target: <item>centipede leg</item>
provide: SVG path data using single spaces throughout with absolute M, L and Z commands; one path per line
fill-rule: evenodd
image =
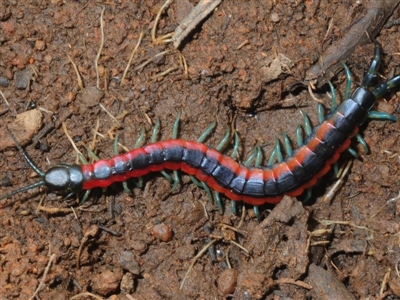
M 317 109 L 318 121 L 320 125 L 324 120 L 325 118 L 324 112 L 324 108 L 322 104 L 320 103 L 318 103 Z
M 297 198 L 304 204 L 305 204 L 310 200 L 312 196 L 312 192 L 313 188 L 309 188 L 305 190 L 305 194 L 304 192 L 300 197 Z M 318 180 L 317 185 L 319 182 Z
M 230 128 L 228 128 L 228 129 L 224 136 L 218 145 L 215 149 L 220 152 L 223 150 L 229 141 L 230 139 Z
M 212 122 L 200 136 L 197 140 L 198 142 L 203 143 L 208 137 L 212 132 L 214 129 L 217 123 L 215 122 L 216 121 Z
M 301 110 L 300 109 L 300 113 L 302 114 L 304 120 L 303 120 L 305 128 L 304 126 L 304 128 L 307 136 L 309 136 L 312 132 L 312 128 L 310 119 L 308 115 L 308 114 Z
M 277 137 L 276 142 L 276 155 L 278 163 L 283 161 L 283 155 L 282 153 L 280 140 Z
M 359 134 L 356 134 L 356 138 L 357 140 L 361 145 L 363 147 L 364 153 L 368 154 L 370 150 L 369 149 L 368 145 L 364 138 Z
M 248 167 L 252 162 L 255 158 L 257 154 L 257 150 L 255 147 L 249 156 L 243 164 L 244 166 Z
M 329 87 L 330 87 L 331 95 L 331 111 L 337 110 L 336 109 L 338 105 L 337 104 L 337 96 L 336 91 L 332 83 L 330 82 L 332 81 L 328 81 Z
M 337 178 L 337 177 L 339 170 L 339 166 L 338 162 L 335 162 L 332 166 L 332 168 L 333 178 Z
M 303 130 L 301 126 L 302 125 L 298 125 L 296 129 L 296 138 L 297 146 L 300 147 L 304 144 Z
M 220 193 L 216 191 L 213 191 L 215 202 L 217 206 L 219 214 L 223 214 L 223 210 L 222 201 L 220 195 Z
M 287 134 L 285 133 L 283 134 L 285 149 L 285 151 L 288 156 L 292 156 L 293 154 L 293 148 L 290 140 Z
M 359 155 L 356 150 L 350 147 L 348 149 L 347 147 L 347 152 L 353 156 L 354 158 L 358 159 L 359 157 Z
M 344 99 L 349 99 L 350 97 L 351 90 L 351 86 L 353 81 L 353 77 L 350 70 L 344 62 L 343 64 L 342 64 L 345 71 L 346 79 L 346 83 L 344 95 Z
M 277 154 L 277 151 L 276 146 L 275 146 L 273 151 L 272 151 L 267 163 L 267 167 L 270 168 L 272 167 L 275 160 L 277 156 L 276 152 Z
M 369 110 L 368 118 L 371 119 L 380 120 L 396 122 L 398 121 L 397 117 L 393 115 L 388 113 L 375 111 L 371 110 L 370 112 Z
M 80 205 L 84 204 L 88 198 L 91 192 L 91 190 L 86 190 L 85 193 L 82 198 L 79 202 Z M 68 195 L 67 194 L 67 198 L 70 198 L 68 197 L 72 194 Z
M 231 156 L 231 158 L 235 160 L 237 159 L 239 155 L 238 151 L 239 147 L 239 136 L 237 132 L 235 130 L 234 137 L 234 144 Z
M 198 179 L 193 176 L 194 175 L 190 175 L 190 178 L 193 183 L 199 187 L 204 189 L 206 192 L 210 200 L 211 204 L 215 203 L 210 189 L 206 184 L 205 182 L 197 180 Z
M 94 161 L 97 161 L 101 159 L 95 154 L 91 148 L 85 145 L 84 147 L 85 147 L 88 153 L 88 155 L 94 159 Z

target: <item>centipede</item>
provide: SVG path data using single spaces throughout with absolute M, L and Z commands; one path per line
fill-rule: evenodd
M 140 178 L 148 173 L 166 170 L 179 171 L 190 175 L 207 187 L 235 202 L 241 201 L 247 204 L 258 206 L 264 204 L 278 204 L 285 194 L 296 198 L 315 185 L 319 179 L 329 171 L 345 150 L 350 150 L 351 140 L 355 137 L 364 144 L 366 143 L 358 133 L 360 126 L 369 118 L 385 120 L 396 122 L 397 118 L 393 115 L 372 110 L 378 99 L 400 89 L 400 75 L 376 85 L 381 58 L 380 46 L 376 41 L 374 55 L 370 66 L 359 87 L 351 94 L 351 73 L 345 64 L 347 82 L 344 100 L 336 106 L 336 98 L 332 103 L 331 112 L 320 119 L 319 125 L 307 131 L 307 138 L 299 140 L 297 149 L 292 151 L 291 146 L 286 146 L 287 157 L 283 159 L 279 148 L 275 148 L 274 154 L 279 160 L 271 165 L 250 167 L 239 163 L 231 157 L 223 154 L 216 149 L 207 146 L 200 141 L 191 141 L 175 138 L 162 141 L 155 141 L 149 144 L 109 158 L 82 165 L 61 163 L 44 172 L 34 163 L 12 135 L 16 145 L 30 166 L 40 177 L 39 181 L 1 196 L 0 200 L 9 198 L 16 194 L 44 185 L 49 192 L 61 193 L 70 195 L 99 187 L 103 188 L 117 182 L 124 182 L 133 178 Z M 332 87 L 332 98 L 334 92 Z

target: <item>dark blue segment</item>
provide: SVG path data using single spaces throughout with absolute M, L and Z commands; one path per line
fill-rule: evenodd
M 334 154 L 335 150 L 330 143 L 324 140 L 318 144 L 318 146 L 313 149 L 313 151 L 317 156 L 323 160 L 326 160 L 330 158 Z M 329 138 L 330 133 L 327 134 L 328 138 Z
M 245 182 L 243 193 L 249 196 L 256 197 L 260 197 L 265 196 L 264 191 L 264 181 L 260 178 L 250 178 Z
M 212 174 L 219 164 L 218 165 L 218 161 L 212 158 L 205 156 L 202 161 L 201 164 L 200 168 L 203 173 L 207 175 L 212 175 Z
M 280 194 L 277 183 L 274 179 L 269 179 L 266 181 L 264 181 L 264 190 L 265 196 L 269 196 L 273 197 L 275 196 L 279 196 Z
M 102 166 L 95 168 L 94 173 L 95 178 L 98 179 L 108 179 L 111 175 L 112 172 L 110 167 L 106 165 L 102 165 Z
M 130 170 L 137 170 L 145 169 L 149 166 L 149 162 L 150 160 L 149 155 L 145 154 L 140 154 L 138 155 L 130 161 Z
M 338 111 L 347 118 L 348 118 L 354 122 L 358 125 L 362 124 L 365 119 L 366 119 L 368 115 L 368 111 L 363 109 L 358 103 L 351 99 L 349 99 L 345 101 L 339 106 L 337 111 Z
M 282 174 L 278 177 L 276 182 L 279 190 L 282 191 L 291 191 L 299 187 L 299 185 L 293 173 L 289 171 L 286 173 Z
M 325 143 L 325 145 L 330 145 L 334 152 L 335 151 L 342 145 L 344 141 L 348 138 L 349 134 L 345 134 L 340 131 L 336 128 L 331 128 L 325 135 L 323 139 Z M 325 160 L 329 159 L 333 154 L 333 153 L 329 156 L 324 158 L 324 161 Z M 317 154 L 316 150 L 313 152 Z M 323 158 L 321 155 L 320 158 Z
M 172 162 L 181 162 L 182 160 L 183 153 L 184 151 L 182 147 L 176 146 L 178 147 L 166 148 L 164 151 L 164 153 L 165 161 Z
M 225 188 L 228 188 L 235 174 L 228 168 L 222 165 L 218 165 L 215 169 L 212 174 L 216 182 L 220 185 Z
M 343 133 L 344 135 L 349 136 L 358 125 L 361 125 L 356 123 L 352 120 L 338 113 L 335 113 L 328 117 L 332 122 L 336 129 Z
M 298 183 L 298 187 L 304 184 L 310 180 L 311 180 L 313 176 L 314 175 L 309 172 L 302 166 L 296 166 L 292 171 L 292 173 L 296 179 Z
M 157 149 L 153 149 L 149 154 L 149 163 L 152 164 L 161 164 L 165 162 L 164 157 L 164 149 L 162 148 L 158 149 L 157 147 Z
M 373 93 L 366 89 L 367 88 L 361 88 L 361 87 L 356 89 L 354 93 L 352 94 L 351 99 L 352 99 L 361 106 L 364 110 L 365 111 L 369 111 L 375 105 L 376 99 Z
M 235 192 L 237 194 L 242 194 L 246 181 L 245 177 L 241 176 L 235 176 L 237 177 L 233 178 L 229 185 L 229 188 Z
M 302 163 L 302 165 L 310 174 L 314 175 L 320 171 L 325 165 L 325 161 L 318 157 L 315 153 L 310 150 L 311 151 L 307 156 Z
M 122 159 L 117 156 L 113 160 L 115 164 L 114 163 L 113 171 L 112 169 L 113 174 L 122 174 L 126 172 L 127 172 L 127 166 L 124 159 Z
M 196 150 L 189 149 L 185 149 L 183 150 L 182 161 L 184 162 L 188 165 L 195 168 L 199 168 L 202 161 L 204 157 L 205 156 L 203 152 Z

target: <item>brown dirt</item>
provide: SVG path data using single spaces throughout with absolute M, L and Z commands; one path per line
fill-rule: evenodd
M 63 122 L 81 151 L 88 158 L 84 145 L 92 145 L 96 122 L 104 138 L 97 136 L 94 151 L 101 159 L 113 156 L 113 136 L 117 132 L 123 145 L 131 149 L 143 127 L 149 140 L 153 124 L 158 117 L 162 123 L 159 139 L 169 138 L 175 117 L 181 112 L 180 138 L 195 140 L 211 122 L 218 121 L 218 126 L 206 144 L 216 145 L 228 127 L 235 127 L 241 138 L 241 159 L 245 160 L 255 145 L 262 145 L 266 157 L 272 150 L 276 137 L 287 131 L 293 139 L 296 125 L 302 122 L 298 107 L 309 113 L 313 122 L 317 124 L 316 103 L 302 84 L 307 72 L 330 45 L 338 43 L 366 12 L 366 6 L 348 1 L 334 1 L 328 5 L 323 1 L 224 1 L 185 41 L 180 50 L 188 65 L 188 75 L 183 72 L 178 53 L 170 43 L 154 45 L 149 34 L 161 2 L 148 0 L 106 2 L 104 14 L 104 44 L 99 61 L 99 91 L 96 87 L 95 59 L 101 40 L 100 15 L 103 7 L 92 0 L 85 4 L 75 1 L 1 1 L 0 6 L 0 88 L 9 105 L 1 97 L 0 162 L 1 195 L 38 180 L 4 131 L 8 124 L 40 168 L 45 170 L 59 162 L 75 163 L 77 155 L 62 128 Z M 0 212 L 0 299 L 29 299 L 38 287 L 52 254 L 54 258 L 37 299 L 67 299 L 85 292 L 113 299 L 217 299 L 346 298 L 395 299 L 400 296 L 400 280 L 396 272 L 400 253 L 398 234 L 400 202 L 386 202 L 398 195 L 400 188 L 399 123 L 371 121 L 362 130 L 372 152 L 355 161 L 333 201 L 321 201 L 322 196 L 334 183 L 328 179 L 323 180 L 307 207 L 289 196 L 276 207 L 261 207 L 263 222 L 258 222 L 249 206 L 245 208 L 244 221 L 232 214 L 227 200 L 223 216 L 208 200 L 207 193 L 195 186 L 184 174 L 177 190 L 170 193 L 170 184 L 160 175 L 145 177 L 145 188 L 132 188 L 134 196 L 127 196 L 119 184 L 103 192 L 95 190 L 83 207 L 37 188 L 2 201 Z M 399 72 L 400 33 L 396 25 L 379 30 L 378 40 L 384 50 L 382 74 L 387 77 Z M 169 6 L 158 24 L 157 36 L 172 32 L 196 1 L 179 0 Z M 347 60 L 358 85 L 372 57 L 373 44 L 358 46 Z M 399 99 L 394 96 L 378 104 L 379 110 L 398 114 Z M 16 122 L 17 116 L 33 107 L 40 110 L 42 115 L 31 122 Z M 121 87 L 120 79 L 142 30 L 145 34 Z M 198 259 L 181 289 L 180 285 L 193 259 L 213 238 L 218 240 Z M 332 80 L 340 95 L 344 87 L 344 76 L 342 72 Z M 153 60 L 140 70 L 134 70 L 140 64 L 166 49 L 170 52 Z M 76 73 L 68 56 L 76 65 L 85 86 L 79 87 Z M 334 295 L 321 278 L 340 288 Z M 178 67 L 165 76 L 153 77 L 173 67 Z M 100 103 L 118 120 L 118 124 L 100 107 Z M 322 89 L 316 96 L 329 103 Z M 400 17 L 396 9 L 388 23 Z M 222 223 L 238 228 L 236 233 Z M 78 299 L 94 299 L 83 295 Z

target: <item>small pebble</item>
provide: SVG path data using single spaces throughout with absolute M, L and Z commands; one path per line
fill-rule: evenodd
M 7 87 L 9 84 L 10 83 L 9 80 L 5 77 L 0 76 L 0 86 L 5 87 Z
M 134 255 L 133 252 L 129 251 L 123 251 L 120 256 L 120 263 L 123 268 L 127 270 L 131 273 L 137 275 L 141 274 L 140 273 L 140 267 L 136 260 Z
M 35 43 L 35 49 L 41 51 L 45 50 L 46 46 L 45 42 L 41 40 L 36 40 Z
M 121 288 L 121 293 L 126 294 L 131 294 L 135 291 L 134 284 L 134 278 L 132 274 L 130 273 L 126 273 L 123 277 L 121 281 L 120 290 Z
M 93 291 L 101 295 L 105 296 L 114 293 L 116 293 L 119 287 L 120 280 L 122 279 L 122 274 L 117 274 L 109 270 L 106 270 L 102 272 L 103 273 L 93 275 L 92 278 L 92 287 Z
M 280 18 L 278 14 L 276 13 L 272 13 L 270 17 L 271 21 L 275 23 L 279 22 L 280 20 Z
M 24 69 L 26 70 L 18 71 L 15 74 L 15 87 L 18 89 L 24 90 L 25 89 L 29 86 L 29 84 L 32 78 L 32 70 L 30 69 Z
M 69 247 L 71 244 L 71 239 L 69 237 L 65 237 L 63 243 L 65 247 Z
M 78 94 L 77 97 L 77 102 L 81 104 L 85 107 L 88 108 L 96 106 L 100 103 L 100 101 L 104 96 L 104 92 L 101 90 L 94 86 L 89 86 L 84 89 L 83 92 Z
M 235 290 L 237 283 L 238 274 L 237 270 L 233 269 L 225 269 L 221 274 L 218 279 L 217 283 L 219 292 L 223 295 L 227 295 L 232 294 Z
M 158 224 L 152 227 L 151 233 L 154 237 L 164 242 L 167 242 L 171 240 L 172 238 L 172 232 L 171 228 L 167 225 L 163 224 Z

